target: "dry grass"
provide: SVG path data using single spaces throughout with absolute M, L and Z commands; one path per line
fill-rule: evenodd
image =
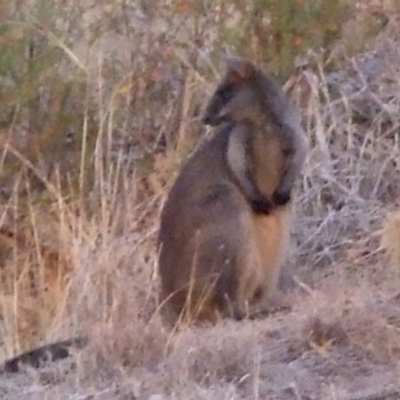
M 399 121 L 400 91 L 397 17 L 400 11 L 394 2 L 388 2 L 390 21 L 368 44 L 369 51 L 348 59 L 336 48 L 333 56 L 339 72 L 326 73 L 324 61 L 317 55 L 312 55 L 306 69 L 294 74 L 287 86 L 301 108 L 312 147 L 296 197 L 293 245 L 281 287 L 291 308 L 262 320 L 241 322 L 225 321 L 215 325 L 179 329 L 173 334 L 164 327 L 157 312 L 156 237 L 159 209 L 181 163 L 206 134 L 198 122 L 202 106 L 219 72 L 220 54 L 232 50 L 220 42 L 224 37 L 220 13 L 222 2 L 211 5 L 206 16 L 189 1 L 158 8 L 115 1 L 101 8 L 84 1 L 81 6 L 56 3 L 60 17 L 47 26 L 34 21 L 32 8 L 13 10 L 1 2 L 0 10 L 23 15 L 31 30 L 51 41 L 59 51 L 57 63 L 45 71 L 41 83 L 27 91 L 40 90 L 37 113 L 17 97 L 6 105 L 13 110 L 10 122 L 2 128 L 0 248 L 1 295 L 0 300 L 1 360 L 44 343 L 83 334 L 90 336 L 90 344 L 71 359 L 18 374 L 0 376 L 0 397 L 6 399 L 266 399 L 379 399 L 400 397 L 397 374 L 400 366 L 399 181 Z M 22 30 L 19 24 L 7 39 L 18 41 Z M 58 117 L 66 106 L 77 118 Z M 48 101 L 65 96 L 65 103 Z M 53 118 L 45 119 L 48 104 Z M 65 142 L 73 131 L 73 145 Z M 67 86 L 51 86 L 60 80 Z M 37 128 L 43 135 L 31 135 Z M 58 165 L 56 156 L 65 160 Z

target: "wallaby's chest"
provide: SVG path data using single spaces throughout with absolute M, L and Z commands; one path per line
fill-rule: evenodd
M 265 194 L 271 195 L 276 189 L 279 184 L 284 164 L 284 157 L 282 151 L 281 143 L 278 137 L 269 132 L 262 132 L 262 129 L 269 129 L 267 128 L 260 128 L 257 134 L 251 136 L 249 140 L 247 154 L 248 152 L 248 162 L 255 182 L 261 191 Z

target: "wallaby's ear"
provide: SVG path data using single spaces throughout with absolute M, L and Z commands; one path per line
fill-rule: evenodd
M 226 75 L 228 81 L 238 84 L 248 80 L 254 77 L 256 70 L 254 65 L 249 61 L 241 59 L 234 58 L 226 59 L 226 66 L 227 70 Z

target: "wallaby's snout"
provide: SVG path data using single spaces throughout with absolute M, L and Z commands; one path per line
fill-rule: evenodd
M 230 120 L 230 114 L 226 107 L 229 102 L 231 98 L 225 94 L 216 92 L 211 99 L 208 104 L 202 119 L 203 124 L 211 126 L 217 126 L 221 124 Z

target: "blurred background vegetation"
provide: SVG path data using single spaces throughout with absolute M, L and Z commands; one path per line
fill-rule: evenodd
M 297 61 L 312 51 L 320 52 L 328 59 L 330 51 L 343 35 L 343 25 L 354 17 L 356 3 L 340 0 L 331 1 L 317 0 L 231 0 L 215 2 L 208 0 L 183 0 L 161 3 L 122 0 L 72 3 L 59 0 L 33 0 L 0 3 L 0 143 L 2 154 L 0 166 L 0 187 L 3 200 L 15 193 L 42 196 L 50 182 L 61 189 L 90 191 L 96 183 L 95 174 L 105 170 L 114 159 L 130 164 L 128 170 L 147 170 L 155 166 L 154 153 L 188 146 L 189 150 L 200 131 L 196 123 L 208 86 L 187 90 L 193 83 L 193 76 L 200 76 L 209 85 L 215 78 L 221 58 L 226 54 L 238 54 L 266 64 L 284 81 L 293 71 Z M 373 9 L 362 24 L 376 18 Z M 92 48 L 102 48 L 101 58 Z M 363 40 L 367 42 L 369 33 L 365 29 Z M 381 26 L 386 19 L 380 15 Z M 182 119 L 192 123 L 182 125 Z M 196 97 L 193 102 L 187 96 Z M 194 133 L 186 133 L 190 128 Z

